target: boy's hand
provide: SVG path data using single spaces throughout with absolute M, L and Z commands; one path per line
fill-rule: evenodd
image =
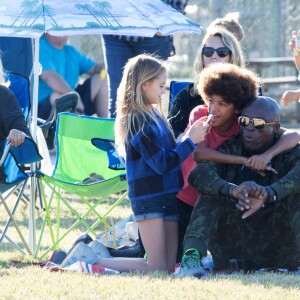
M 256 172 L 262 176 L 265 176 L 265 171 L 269 171 L 275 173 L 273 174 L 277 174 L 277 172 L 275 169 L 268 165 L 272 158 L 270 155 L 264 153 L 260 155 L 254 155 L 250 157 L 247 161 L 246 167 L 250 168 L 255 172 Z

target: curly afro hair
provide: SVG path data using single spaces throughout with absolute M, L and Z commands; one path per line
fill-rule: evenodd
M 229 63 L 216 63 L 205 68 L 200 74 L 197 89 L 207 105 L 208 99 L 214 95 L 221 96 L 225 102 L 233 104 L 236 109 L 243 109 L 247 104 L 256 99 L 259 85 L 261 81 L 259 77 L 251 71 L 248 70 Z

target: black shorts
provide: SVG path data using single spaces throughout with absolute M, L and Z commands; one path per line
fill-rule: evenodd
M 87 115 L 92 115 L 97 112 L 96 111 L 94 104 L 91 98 L 91 78 L 88 78 L 81 84 L 76 87 L 75 91 L 79 94 L 84 106 L 84 114 Z M 47 120 L 50 114 L 52 107 L 52 106 L 50 102 L 50 96 L 49 96 L 41 103 L 39 103 L 38 108 L 38 117 L 42 119 Z

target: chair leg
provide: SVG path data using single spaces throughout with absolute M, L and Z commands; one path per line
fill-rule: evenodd
M 13 222 L 14 226 L 16 229 L 21 239 L 24 246 L 29 254 L 32 254 L 28 245 L 22 233 L 13 216 L 9 208 L 6 203 L 6 202 L 2 196 L 1 194 L 0 196 L 0 200 L 3 205 L 9 216 L 11 221 Z
M 52 224 L 50 217 L 50 214 L 49 209 L 52 203 L 53 199 L 53 191 L 50 198 L 48 203 L 47 204 L 45 191 L 43 183 L 42 183 L 40 177 L 37 181 L 38 186 L 38 190 L 39 190 L 41 194 L 40 195 L 41 199 L 43 202 L 43 206 L 45 211 L 45 215 L 41 229 L 38 242 L 35 253 L 35 255 L 37 258 L 40 250 L 44 232 L 46 225 L 48 225 L 50 233 L 51 240 L 53 245 L 55 243 L 54 232 Z M 45 252 L 41 258 L 45 255 L 47 254 Z
M 46 213 L 44 219 L 38 244 L 36 255 L 39 254 L 38 257 L 41 258 L 45 257 L 51 250 L 56 249 L 61 241 L 72 231 L 80 224 L 84 225 L 87 229 L 86 233 L 91 233 L 96 236 L 95 228 L 102 222 L 107 228 L 107 223 L 105 219 L 113 209 L 121 203 L 126 196 L 127 192 L 121 195 L 121 197 L 103 214 L 99 214 L 96 209 L 96 208 L 103 200 L 104 195 L 92 204 L 84 197 L 80 197 L 82 201 L 87 207 L 84 213 L 80 214 L 73 208 L 70 202 L 65 200 L 55 186 L 50 181 L 48 182 L 44 177 L 40 177 L 39 182 L 41 186 L 42 191 L 42 196 Z M 68 209 L 75 217 L 74 222 L 65 232 L 59 234 L 60 220 L 60 211 L 63 203 Z M 52 242 L 51 246 L 41 253 L 38 253 L 41 248 L 41 245 L 45 228 L 45 227 L 48 224 L 50 231 Z M 54 195 L 57 199 L 57 203 L 55 208 L 56 212 L 56 224 L 57 228 L 56 235 L 53 231 L 54 227 L 50 218 L 50 212 L 53 201 Z M 96 215 L 97 219 L 91 227 L 86 221 L 86 217 L 92 212 Z M 49 187 L 51 190 L 51 195 L 50 199 L 46 196 L 44 191 L 45 187 Z
M 3 238 L 7 239 L 17 250 L 21 252 L 22 255 L 26 255 L 26 254 L 13 240 L 9 238 L 10 237 L 6 235 L 8 234 L 3 234 L 5 233 L 1 230 L 0 229 L 1 236 L 1 240 L 0 244 L 1 243 Z

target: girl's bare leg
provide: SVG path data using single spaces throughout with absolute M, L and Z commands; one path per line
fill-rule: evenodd
M 172 274 L 175 270 L 176 259 L 177 255 L 178 241 L 178 222 L 176 221 L 166 221 L 164 222 L 165 226 L 165 231 L 167 239 L 166 241 L 167 245 L 167 262 L 168 272 Z
M 146 273 L 153 271 L 168 271 L 167 252 L 167 248 L 165 228 L 163 219 L 158 218 L 140 221 L 139 222 L 139 228 L 141 236 L 147 255 L 147 260 L 139 258 L 108 258 L 99 260 L 97 264 L 103 267 L 114 269 L 123 272 L 137 271 L 141 272 Z M 175 259 L 176 261 L 176 254 Z

